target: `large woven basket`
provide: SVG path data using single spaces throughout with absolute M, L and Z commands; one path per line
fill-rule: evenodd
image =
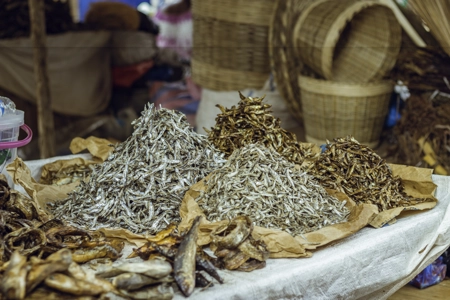
M 269 26 L 275 3 L 274 0 L 193 0 L 192 6 L 194 33 L 193 37 L 192 76 L 194 81 L 204 87 L 213 90 L 238 90 L 248 88 L 262 88 L 269 76 L 270 70 L 268 43 Z
M 360 143 L 373 147 L 377 146 L 388 110 L 390 97 L 393 91 L 394 86 L 392 82 L 388 81 L 382 81 L 374 83 L 358 84 L 346 84 L 316 79 L 304 76 L 299 76 L 299 83 L 301 91 L 303 117 L 306 137 L 306 141 L 318 144 L 323 144 L 328 140 L 349 135 L 353 135 Z
M 358 1 L 352 0 L 317 0 L 308 6 L 302 13 L 296 24 L 293 37 L 297 52 L 303 62 L 326 79 L 341 82 L 367 82 L 380 80 L 394 67 L 401 45 L 401 27 L 391 9 L 377 1 L 363 0 Z

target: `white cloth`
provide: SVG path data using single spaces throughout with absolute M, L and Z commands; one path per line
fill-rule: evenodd
M 47 40 L 47 51 L 48 72 L 52 105 L 54 111 L 62 114 L 74 116 L 90 116 L 102 112 L 109 104 L 112 86 L 110 66 L 111 62 L 109 47 L 111 36 L 110 32 L 89 32 L 72 32 L 56 35 L 48 35 Z M 15 39 L 0 40 L 0 87 L 25 100 L 36 103 L 36 88 L 33 58 L 33 49 L 30 37 Z
M 416 276 L 422 270 L 440 256 L 450 245 L 450 177 L 446 176 L 433 175 L 433 181 L 438 185 L 436 196 L 439 201 L 436 207 L 428 211 L 418 212 L 399 218 L 396 224 L 378 229 L 367 227 L 353 235 L 314 252 L 312 258 L 288 259 L 268 259 L 266 268 L 248 273 L 235 271 L 219 271 L 226 282 L 222 285 L 214 281 L 214 287 L 204 290 L 196 289 L 189 299 L 195 300 L 204 299 L 254 299 L 258 300 L 273 299 L 386 299 Z M 37 176 L 41 166 L 62 157 L 29 162 L 25 162 L 31 169 L 33 176 Z M 186 299 L 177 290 L 174 299 Z

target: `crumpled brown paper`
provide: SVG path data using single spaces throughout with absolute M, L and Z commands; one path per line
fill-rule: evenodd
M 91 136 L 86 139 L 78 137 L 74 138 L 71 142 L 70 147 L 71 153 L 75 154 L 79 153 L 87 149 L 94 157 L 99 158 L 102 162 L 106 160 L 113 150 L 114 148 L 110 145 L 112 144 L 109 140 L 92 136 Z
M 43 184 L 36 182 L 36 180 L 32 178 L 31 173 L 29 169 L 21 158 L 16 158 L 13 162 L 7 166 L 7 170 L 12 179 L 15 184 L 22 186 L 28 195 L 33 199 L 40 209 L 48 213 L 46 206 L 47 203 L 52 202 L 66 198 L 68 193 L 74 190 L 79 183 L 78 182 L 62 186 L 51 185 Z
M 51 163 L 46 164 L 42 166 L 41 175 L 39 182 L 43 184 L 52 184 L 52 181 L 56 174 L 62 173 L 66 170 L 72 168 L 76 168 L 80 166 L 87 166 L 96 164 L 100 161 L 87 160 L 83 158 L 80 157 L 66 160 L 58 160 Z
M 42 167 L 40 183 L 47 184 L 51 184 L 54 174 L 63 173 L 65 170 L 79 166 L 87 166 L 99 163 L 104 162 L 112 152 L 114 148 L 111 146 L 111 142 L 108 140 L 91 136 L 86 139 L 78 137 L 74 138 L 71 142 L 70 149 L 74 155 L 86 149 L 93 156 L 92 160 L 81 158 L 76 158 L 65 160 L 66 159 L 59 160 L 46 164 Z
M 77 182 L 62 186 L 42 184 L 37 182 L 32 178 L 30 170 L 23 161 L 22 159 L 16 158 L 14 162 L 7 166 L 7 170 L 12 178 L 15 184 L 22 186 L 26 192 L 33 200 L 37 204 L 38 212 L 41 216 L 51 216 L 50 212 L 46 209 L 46 204 L 67 198 L 68 193 L 72 192 L 80 182 Z M 139 247 L 145 244 L 147 236 L 133 233 L 125 229 L 103 228 L 99 230 L 107 237 L 123 239 Z
M 257 239 L 261 239 L 265 242 L 270 253 L 270 258 L 282 258 L 309 257 L 313 254 L 307 250 L 315 249 L 332 241 L 343 238 L 352 234 L 367 225 L 377 213 L 377 209 L 375 205 L 357 205 L 344 194 L 335 192 L 335 194 L 339 200 L 348 200 L 346 205 L 351 211 L 349 221 L 345 223 L 329 226 L 313 233 L 307 234 L 302 238 L 298 236 L 294 237 L 284 231 L 273 229 L 269 229 L 256 226 L 253 231 L 252 236 Z M 180 208 L 180 215 L 182 219 L 178 230 L 183 231 L 187 230 L 195 217 L 199 215 L 205 216 L 195 200 L 202 191 L 206 190 L 205 179 L 192 186 L 185 195 Z M 200 226 L 200 230 L 198 240 L 198 245 L 208 245 L 211 241 L 210 233 L 214 230 L 228 221 L 210 222 L 204 217 Z
M 395 223 L 396 219 L 395 218 L 404 212 L 411 211 L 417 211 L 430 209 L 436 206 L 438 200 L 433 196 L 437 187 L 433 182 L 431 176 L 433 172 L 433 169 L 421 168 L 410 166 L 391 164 L 389 164 L 394 176 L 400 176 L 404 185 L 406 194 L 418 198 L 429 199 L 429 201 L 407 207 L 400 207 L 380 212 L 370 223 L 370 225 L 376 228 L 380 228 L 386 224 L 390 224 Z

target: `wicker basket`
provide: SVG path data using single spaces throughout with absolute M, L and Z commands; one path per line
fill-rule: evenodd
M 340 82 L 359 83 L 381 80 L 394 67 L 401 45 L 401 27 L 391 9 L 377 1 L 363 0 L 358 1 L 352 0 L 318 0 L 309 5 L 302 13 L 296 24 L 294 31 L 294 43 L 301 60 L 315 71 L 326 79 Z
M 270 73 L 268 42 L 269 26 L 275 3 L 271 0 L 194 0 L 192 6 L 194 34 L 193 38 L 192 75 L 194 81 L 204 87 L 213 90 L 238 90 L 248 88 L 262 88 Z
M 341 83 L 315 79 L 304 76 L 299 76 L 299 83 L 301 90 L 302 106 L 306 138 L 307 142 L 312 142 L 318 144 L 323 144 L 328 140 L 349 135 L 353 135 L 358 141 L 371 147 L 377 146 L 388 110 L 390 97 L 393 91 L 394 83 L 387 81 L 381 81 L 376 83 L 358 84 L 345 84 Z

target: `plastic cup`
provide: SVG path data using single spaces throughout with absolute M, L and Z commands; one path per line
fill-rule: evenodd
M 28 126 L 24 125 L 24 112 L 16 109 L 14 113 L 7 113 L 0 117 L 0 169 L 1 173 L 5 174 L 11 187 L 12 187 L 12 183 L 6 171 L 5 167 L 9 164 L 14 161 L 17 156 L 17 148 L 26 144 L 31 140 L 31 131 L 32 130 L 28 131 Z M 19 133 L 21 126 L 28 133 L 28 137 L 24 141 L 18 142 Z

